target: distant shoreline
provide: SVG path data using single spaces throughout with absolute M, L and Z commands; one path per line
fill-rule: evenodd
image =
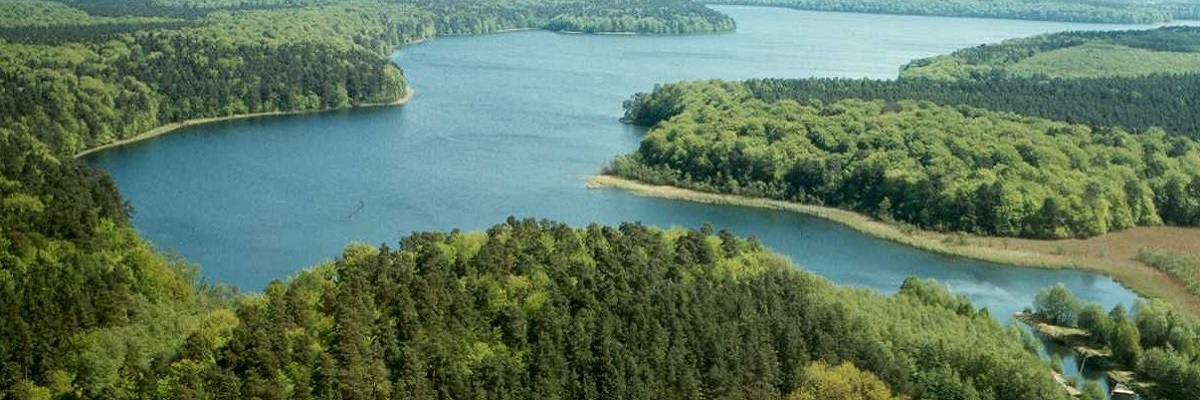
M 551 31 L 553 32 L 562 34 L 573 35 L 588 35 L 611 36 L 633 36 L 646 35 L 635 32 L 621 32 L 615 31 L 593 32 L 574 31 L 564 30 Z
M 611 175 L 596 175 L 586 180 L 588 189 L 617 188 L 642 196 L 714 204 L 761 208 L 799 213 L 839 223 L 864 234 L 934 253 L 1008 265 L 1049 269 L 1072 269 L 1096 272 L 1106 275 L 1141 296 L 1149 298 L 1161 298 L 1179 305 L 1194 315 L 1200 315 L 1200 298 L 1189 293 L 1187 288 L 1163 272 L 1130 259 L 1122 259 L 1119 255 L 1097 256 L 1074 248 L 1090 240 L 1103 240 L 1119 233 L 1091 239 L 1041 240 L 976 236 L 962 233 L 945 233 L 922 230 L 877 220 L 864 214 L 835 208 L 777 200 L 704 192 L 672 186 L 655 185 Z M 1179 236 L 1178 228 L 1160 227 L 1161 232 L 1152 230 L 1150 234 L 1164 236 Z M 1200 234 L 1200 230 L 1192 228 L 1181 234 L 1194 236 Z
M 81 158 L 93 153 L 151 139 L 177 130 L 182 128 L 224 121 L 270 116 L 296 115 L 317 113 L 340 110 L 341 109 L 318 109 L 316 110 L 290 111 L 277 111 L 239 114 L 221 117 L 197 118 L 163 125 L 137 135 L 100 146 L 88 149 L 76 154 L 73 158 Z M 349 108 L 366 108 L 404 105 L 414 97 L 415 90 L 410 87 L 406 91 L 405 95 L 392 102 L 376 103 L 365 103 L 352 106 Z

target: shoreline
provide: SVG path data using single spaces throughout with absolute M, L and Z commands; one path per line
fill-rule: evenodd
M 889 15 L 911 17 L 950 18 L 996 20 L 1080 24 L 1113 25 L 1141 25 L 1157 27 L 1165 26 L 1184 25 L 1195 20 L 1179 19 L 1173 19 L 1164 21 L 1148 22 L 1111 22 L 1059 19 L 1036 19 L 1001 16 L 996 16 L 953 14 L 921 13 L 893 11 L 864 11 L 794 7 L 782 4 L 771 5 L 767 4 L 756 4 L 732 3 L 716 0 L 711 2 L 704 1 L 699 3 L 706 6 L 745 7 L 756 7 L 779 8 L 799 11 L 852 14 Z
M 84 150 L 74 155 L 73 158 L 81 158 L 93 153 L 127 145 L 151 139 L 170 133 L 182 128 L 224 121 L 262 117 L 291 115 L 312 114 L 340 110 L 363 108 L 398 106 L 408 103 L 415 94 L 415 90 L 408 86 L 405 95 L 391 102 L 373 103 L 364 103 L 341 109 L 324 109 L 293 111 L 276 111 L 240 114 L 218 117 L 197 118 L 166 124 L 121 140 Z
M 551 31 L 553 32 L 568 35 L 588 35 L 611 36 L 634 36 L 645 35 L 635 32 L 623 32 L 615 31 L 593 32 L 574 31 L 564 30 Z
M 585 185 L 589 189 L 615 188 L 630 192 L 634 195 L 711 204 L 761 208 L 798 213 L 835 222 L 866 235 L 938 254 L 1014 266 L 1048 269 L 1070 269 L 1094 272 L 1107 276 L 1142 297 L 1163 299 L 1194 315 L 1200 316 L 1200 298 L 1191 295 L 1184 286 L 1165 273 L 1135 261 L 1117 262 L 1096 257 L 1064 254 L 1051 254 L 1033 248 L 1065 243 L 1061 241 L 984 237 L 959 233 L 945 233 L 921 230 L 880 221 L 862 214 L 835 208 L 776 200 L 705 192 L 671 186 L 655 185 L 610 175 L 589 176 Z
M 407 43 L 405 44 L 414 44 L 441 37 L 460 37 L 479 36 L 529 31 L 544 30 L 542 27 L 521 27 L 519 28 L 506 28 L 488 32 L 470 33 L 440 34 L 440 33 L 428 38 L 424 38 L 418 41 Z

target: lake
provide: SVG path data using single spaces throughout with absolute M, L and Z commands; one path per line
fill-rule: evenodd
M 1030 303 L 1037 290 L 1061 281 L 1084 298 L 1106 304 L 1131 303 L 1136 296 L 1105 276 L 1084 272 L 1015 268 L 932 254 L 865 236 L 828 221 L 788 213 L 637 197 L 618 190 L 587 190 L 583 181 L 616 155 L 636 149 L 642 130 L 619 123 L 622 101 L 659 83 L 690 79 L 823 76 L 891 78 L 906 61 L 1002 39 L 1070 29 L 1122 29 L 1130 26 L 815 12 L 749 7 L 717 7 L 738 20 L 736 33 L 692 36 L 591 36 L 532 31 L 480 36 L 440 38 L 401 49 L 394 55 L 418 93 L 408 106 L 238 120 L 191 127 L 163 137 L 93 154 L 87 160 L 109 171 L 135 209 L 134 225 L 154 244 L 200 265 L 204 278 L 257 291 L 272 279 L 283 279 L 304 268 L 337 256 L 348 242 L 392 243 L 413 231 L 486 229 L 510 216 L 554 219 L 577 225 L 639 221 L 652 225 L 697 227 L 706 222 L 741 235 L 752 235 L 803 267 L 837 282 L 892 293 L 910 275 L 938 279 L 1003 319 Z

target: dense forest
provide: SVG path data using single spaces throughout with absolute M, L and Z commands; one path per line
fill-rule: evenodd
M 61 394 L 90 383 L 74 380 L 84 369 L 114 370 L 127 362 L 144 362 L 151 353 L 168 349 L 173 336 L 181 335 L 190 327 L 177 325 L 175 315 L 191 313 L 203 302 L 198 300 L 189 266 L 156 253 L 129 224 L 128 210 L 108 176 L 74 159 L 57 157 L 49 147 L 30 136 L 0 129 L 0 313 L 4 321 L 0 326 L 0 398 L 41 399 L 51 385 Z M 154 331 L 146 328 L 151 321 L 163 322 Z
M 649 33 L 679 33 L 733 30 L 732 19 L 688 0 L 611 0 L 599 2 L 535 0 L 519 2 L 476 0 L 448 1 L 405 1 L 293 2 L 153 1 L 150 8 L 137 7 L 135 2 L 101 0 L 60 3 L 36 1 L 2 0 L 7 8 L 0 14 L 0 111 L 0 128 L 35 136 L 55 149 L 70 154 L 136 135 L 160 125 L 191 119 L 263 112 L 321 110 L 392 101 L 403 96 L 407 88 L 400 69 L 389 61 L 388 54 L 402 43 L 438 35 L 484 33 L 516 28 L 540 28 L 589 32 L 610 31 Z
M 747 84 L 706 81 L 661 86 L 627 103 L 627 120 L 654 124 L 635 153 L 617 158 L 609 167 L 611 173 L 643 181 L 713 191 L 821 204 L 849 209 L 934 230 L 1036 238 L 1088 237 L 1133 226 L 1167 224 L 1193 226 L 1200 224 L 1200 145 L 1191 139 L 1169 135 L 1159 129 L 1131 132 L 1120 129 L 1103 129 L 963 106 L 942 106 L 929 102 L 844 99 L 836 102 L 803 104 L 789 99 L 765 101 L 756 97 Z
M 990 44 L 958 50 L 952 53 L 913 61 L 901 69 L 901 78 L 924 78 L 942 80 L 970 79 L 982 76 L 1008 76 L 1081 78 L 1191 73 L 1200 72 L 1200 27 L 1185 27 L 1181 26 L 1146 30 L 1116 31 L 1085 31 L 1054 33 L 1025 38 L 1007 40 L 997 44 Z
M 661 85 L 626 102 L 625 121 L 650 127 L 637 152 L 615 159 L 605 171 L 633 179 L 709 191 L 815 203 L 859 211 L 883 220 L 936 230 L 1040 238 L 1086 237 L 1135 225 L 1168 224 L 1194 226 L 1200 223 L 1194 212 L 1200 209 L 1200 143 L 1198 49 L 1200 30 L 1180 27 L 1128 32 L 1071 32 L 1038 36 L 960 50 L 952 54 L 915 61 L 903 68 L 899 79 L 759 79 L 738 83 L 711 81 Z M 1200 399 L 1200 323 L 1163 301 L 1140 301 L 1131 311 L 1120 306 L 1107 312 L 1094 304 L 1082 304 L 1060 285 L 1040 293 L 1031 312 L 1040 320 L 1087 330 L 1086 345 L 1105 355 L 1088 359 L 1106 369 L 1131 371 L 1137 391 L 1150 399 Z M 1144 248 L 1137 258 L 1194 288 L 1197 270 L 1192 256 Z M 1096 384 L 1087 384 L 1082 398 L 1106 398 Z
M 256 112 L 332 109 L 394 100 L 407 90 L 401 70 L 387 61 L 388 52 L 405 42 L 437 35 L 483 33 L 518 27 L 590 32 L 676 33 L 733 29 L 730 19 L 684 0 L 369 1 L 295 0 L 0 0 L 0 317 L 0 399 L 178 398 L 183 399 L 595 398 L 888 399 L 1065 399 L 1021 329 L 1000 326 L 990 315 L 934 282 L 909 279 L 893 297 L 838 286 L 798 269 L 752 240 L 707 228 L 665 231 L 636 224 L 574 228 L 551 222 L 512 219 L 482 233 L 419 233 L 388 246 L 349 245 L 342 257 L 249 295 L 198 280 L 195 266 L 159 253 L 130 226 L 130 210 L 108 176 L 72 155 L 173 121 Z M 862 113 L 876 108 L 953 119 L 954 113 L 1006 126 L 1032 121 L 1064 137 L 1029 143 L 1102 151 L 1072 167 L 1104 172 L 1083 195 L 1090 201 L 1137 201 L 1135 222 L 1156 218 L 1174 222 L 1200 207 L 1191 203 L 1160 205 L 1159 198 L 1199 190 L 1194 142 L 1155 131 L 1140 135 L 915 102 L 848 102 L 830 106 L 830 112 Z M 1193 390 L 1195 350 L 1183 349 L 1177 319 L 1167 319 L 1167 340 L 1141 337 L 1140 374 L 1161 384 L 1163 399 Z M 1111 179 L 1161 172 L 1168 192 L 1158 192 L 1154 181 L 1115 184 Z M 1059 162 L 1059 147 L 1018 149 L 1017 155 Z M 1088 222 L 1127 223 L 1119 204 L 1110 204 L 1108 218 L 1095 210 Z
M 1200 138 L 1200 74 L 1072 79 L 1034 79 L 994 76 L 954 81 L 939 81 L 924 79 L 906 79 L 892 80 L 825 78 L 793 79 L 756 79 L 743 83 L 755 97 L 768 102 L 789 99 L 805 104 L 825 104 L 847 99 L 867 99 L 893 101 L 906 100 L 929 101 L 940 105 L 953 106 L 962 105 L 1087 125 L 1097 128 L 1120 127 L 1140 132 L 1156 126 L 1171 134 Z M 650 126 L 669 117 L 674 110 L 660 108 L 643 110 L 635 108 L 625 116 L 629 122 Z M 628 106 L 636 107 L 641 103 L 635 99 Z
M 1099 304 L 1082 302 L 1060 284 L 1043 290 L 1037 296 L 1030 312 L 1037 320 L 1060 326 L 1081 328 L 1086 331 L 1085 345 L 1099 350 L 1102 355 L 1091 362 L 1107 369 L 1135 371 L 1137 376 L 1153 385 L 1139 385 L 1138 390 L 1151 398 L 1181 400 L 1200 399 L 1200 323 L 1163 301 L 1139 301 L 1130 311 L 1120 304 L 1106 312 Z
M 479 33 L 509 28 L 544 27 L 568 10 L 583 9 L 578 1 L 485 2 L 477 1 L 402 2 L 196 1 L 81 1 L 57 2 L 4 0 L 0 7 L 0 191 L 0 359 L 0 399 L 150 397 L 144 378 L 168 374 L 155 363 L 186 352 L 181 338 L 203 327 L 215 333 L 238 324 L 230 290 L 196 283 L 194 267 L 156 252 L 129 224 L 129 210 L 108 176 L 71 157 L 77 152 L 141 132 L 170 121 L 252 112 L 327 109 L 397 99 L 406 90 L 401 72 L 386 57 L 399 44 L 440 34 Z M 731 29 L 730 19 L 685 1 L 587 2 L 595 14 L 641 20 L 631 31 L 651 26 L 647 20 L 670 24 L 670 28 L 651 27 L 660 31 Z M 697 18 L 723 26 L 702 26 Z
M 1010 0 L 988 1 L 958 0 L 840 0 L 836 1 L 822 0 L 705 0 L 705 3 L 786 7 L 806 10 L 898 14 L 1019 19 L 1080 22 L 1117 23 L 1151 23 L 1168 21 L 1176 19 L 1196 19 L 1200 14 L 1200 3 L 1195 0 L 1172 0 L 1157 2 L 1126 0 L 1077 1 L 1069 0 Z
M 887 298 L 859 289 L 838 288 L 794 267 L 754 242 L 710 229 L 663 231 L 634 224 L 576 229 L 555 223 L 511 220 L 484 233 L 426 233 L 401 240 L 397 250 L 351 245 L 341 259 L 269 286 L 262 295 L 240 296 L 222 288 L 196 284 L 193 268 L 155 253 L 128 225 L 128 211 L 108 177 L 72 158 L 56 157 L 51 148 L 29 136 L 0 130 L 0 206 L 0 296 L 5 323 L 0 325 L 0 396 L 16 399 L 91 398 L 281 399 L 286 398 L 766 398 L 894 398 L 891 393 L 922 398 L 1063 399 L 1045 364 L 1021 347 L 1017 331 L 1000 327 L 988 314 L 933 283 L 910 280 L 896 296 Z M 837 391 L 846 386 L 871 388 L 871 396 Z
M 865 398 L 1065 399 L 1050 376 L 1050 367 L 1022 345 L 1020 330 L 1002 327 L 987 313 L 935 283 L 909 279 L 896 296 L 884 297 L 862 289 L 838 288 L 748 241 L 708 229 L 663 231 L 636 224 L 571 228 L 558 223 L 511 219 L 482 233 L 421 233 L 402 239 L 396 250 L 352 244 L 337 262 L 310 269 L 287 281 L 271 283 L 262 295 L 237 298 L 232 306 L 211 300 L 211 293 L 192 300 L 143 294 L 118 305 L 136 303 L 126 324 L 100 321 L 66 338 L 56 325 L 39 334 L 66 339 L 55 348 L 14 348 L 1 387 L 15 398 L 339 398 L 343 399 L 430 398 L 694 399 L 699 398 Z M 876 396 L 840 392 L 825 380 L 871 386 Z M 44 304 L 48 292 L 25 293 L 13 284 L 24 304 Z M 63 287 L 76 292 L 85 281 L 73 281 Z M 36 325 L 35 315 L 12 326 Z

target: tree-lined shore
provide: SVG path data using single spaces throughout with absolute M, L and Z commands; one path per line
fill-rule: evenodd
M 131 211 L 109 176 L 75 156 L 199 121 L 388 104 L 412 94 L 401 69 L 387 59 L 397 46 L 431 37 L 525 29 L 649 34 L 721 32 L 735 28 L 730 18 L 689 0 L 120 0 L 0 0 L 0 288 L 0 398 L 27 399 L 646 399 L 738 398 L 743 399 L 1067 399 L 1025 330 L 998 321 L 937 282 L 908 279 L 894 296 L 837 286 L 800 269 L 756 241 L 709 227 L 665 230 L 634 223 L 572 227 L 556 222 L 512 218 L 483 232 L 423 232 L 378 247 L 351 243 L 339 258 L 271 283 L 261 294 L 201 280 L 196 266 L 156 250 L 131 225 Z M 615 160 L 611 171 L 635 179 L 721 192 L 824 203 L 934 230 L 1035 237 L 1091 236 L 1139 225 L 1195 225 L 1200 218 L 1200 152 L 1186 95 L 1169 104 L 1168 76 L 1105 77 L 1121 85 L 1101 107 L 1144 97 L 1110 125 L 1104 112 L 1058 121 L 1079 105 L 988 100 L 987 91 L 1006 87 L 1030 100 L 1040 84 L 1018 75 L 991 82 L 968 73 L 962 84 L 760 80 L 745 83 L 705 82 L 669 85 L 629 102 L 629 121 L 655 125 L 638 153 Z M 1037 312 L 1099 332 L 1105 320 L 1119 325 L 1112 335 L 1097 337 L 1145 380 L 1157 384 L 1151 398 L 1183 398 L 1200 392 L 1197 325 L 1172 305 L 1150 302 L 1128 315 L 1097 316 L 1091 306 L 1054 314 L 1040 299 Z M 1193 271 L 1172 253 L 1157 252 L 1145 261 L 1177 277 Z M 1094 89 L 1071 78 L 1049 82 L 1065 98 Z M 1179 108 L 1178 124 L 1166 126 L 1156 105 Z M 858 89 L 901 98 L 860 97 Z M 824 99 L 804 87 L 825 85 Z
M 1097 23 L 1158 23 L 1176 20 L 1192 20 L 1200 18 L 1200 4 L 1192 0 L 1175 0 L 1156 2 L 1145 2 L 1126 0 L 1103 1 L 1033 0 L 974 1 L 964 0 L 840 0 L 836 1 L 818 0 L 704 0 L 705 4 L 720 4 L 785 7 L 803 10 L 958 17 L 990 18 Z

